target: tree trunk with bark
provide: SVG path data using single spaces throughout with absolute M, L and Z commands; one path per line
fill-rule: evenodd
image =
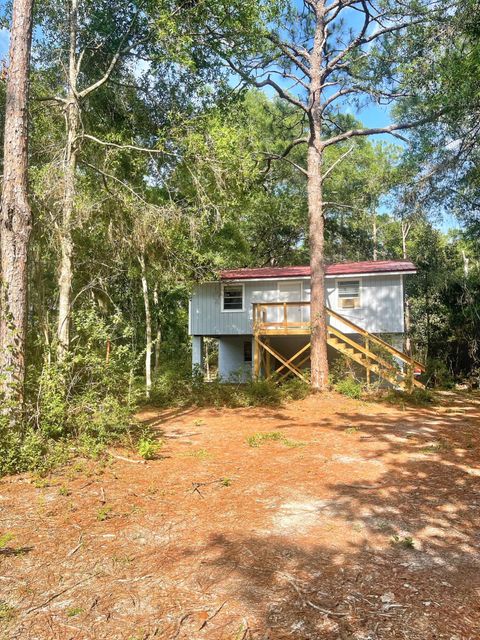
M 160 362 L 161 342 L 162 336 L 161 332 L 160 315 L 159 303 L 158 294 L 158 289 L 156 285 L 153 293 L 154 309 L 155 307 L 156 326 L 157 328 L 156 333 L 154 351 L 154 371 L 155 375 L 158 374 L 160 367 Z
M 72 227 L 74 216 L 76 189 L 77 150 L 77 138 L 80 120 L 80 109 L 77 96 L 77 79 L 78 75 L 76 50 L 77 44 L 78 14 L 77 0 L 72 0 L 70 10 L 70 41 L 68 79 L 68 92 L 65 109 L 66 132 L 67 136 L 64 159 L 64 190 L 61 220 L 59 231 L 60 253 L 60 261 L 58 281 L 59 295 L 58 321 L 57 326 L 58 358 L 61 362 L 68 352 L 70 343 L 71 302 L 73 273 L 73 250 Z
M 322 170 L 323 166 L 323 149 L 321 141 L 322 123 L 321 97 L 323 44 L 325 30 L 322 17 L 319 13 L 311 56 L 310 110 L 310 132 L 308 144 L 307 167 L 307 183 L 309 226 L 309 235 L 311 278 L 311 300 L 310 304 L 311 322 L 311 385 L 314 391 L 324 391 L 328 386 L 328 367 L 325 299 L 324 225 L 323 180 Z
M 145 314 L 146 340 L 145 367 L 146 397 L 149 398 L 150 396 L 152 384 L 151 373 L 152 349 L 152 323 L 149 297 L 148 284 L 146 273 L 146 266 L 144 253 L 138 257 L 141 269 L 141 277 Z
M 411 341 L 411 314 L 410 299 L 408 295 L 404 292 L 404 313 L 405 335 L 405 344 L 404 346 L 406 355 L 411 355 L 412 348 Z M 411 228 L 411 224 L 402 221 L 401 225 L 402 235 L 402 253 L 403 259 L 408 259 L 407 248 L 407 238 Z
M 13 5 L 6 98 L 4 145 L 4 169 L 0 207 L 1 294 L 0 305 L 0 381 L 4 407 L 11 413 L 13 423 L 23 407 L 23 397 L 25 374 L 25 353 L 27 310 L 27 267 L 28 249 L 32 223 L 31 211 L 28 200 L 28 94 L 33 0 L 14 0 Z

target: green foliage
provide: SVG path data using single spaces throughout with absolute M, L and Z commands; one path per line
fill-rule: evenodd
M 16 611 L 14 607 L 10 605 L 6 602 L 2 600 L 0 600 L 0 621 L 8 622 L 10 620 L 14 617 Z
M 0 537 L 0 549 L 4 549 L 8 543 L 12 540 L 14 536 L 11 533 L 7 532 L 8 533 L 1 534 Z
M 363 391 L 363 387 L 354 377 L 348 377 L 344 379 L 339 381 L 335 385 L 335 390 L 344 395 L 353 399 L 361 399 Z
M 142 435 L 139 440 L 137 444 L 137 450 L 139 454 L 143 459 L 148 460 L 153 460 L 157 456 L 163 445 L 163 442 L 154 439 L 148 435 Z
M 112 507 L 108 505 L 105 505 L 102 507 L 97 511 L 96 518 L 99 521 L 104 521 L 112 517 Z
M 154 379 L 151 400 L 156 406 L 206 406 L 225 407 L 270 406 L 277 406 L 285 402 L 305 398 L 310 391 L 308 385 L 298 379 L 286 381 L 282 384 L 277 384 L 273 381 L 259 380 L 250 380 L 245 383 L 224 382 L 219 380 L 204 381 L 201 372 L 196 372 L 192 375 L 189 361 L 182 364 L 174 360 L 170 363 L 165 362 L 163 371 Z
M 281 441 L 285 438 L 281 432 L 269 432 L 263 433 L 259 432 L 247 437 L 247 442 L 250 447 L 259 448 L 264 442 L 271 441 Z
M 401 406 L 431 406 L 435 401 L 435 395 L 427 389 L 421 389 L 415 388 L 410 392 L 393 389 L 388 390 L 385 394 L 381 393 L 379 397 L 384 400 L 393 404 L 397 404 Z
M 76 339 L 75 347 L 61 365 L 46 360 L 38 369 L 30 368 L 27 383 L 27 402 L 26 413 L 29 418 L 21 431 L 10 430 L 7 416 L 0 416 L 0 475 L 25 471 L 47 472 L 54 467 L 64 463 L 75 453 L 97 456 L 110 444 L 121 441 L 127 442 L 136 437 L 137 428 L 132 418 L 136 397 L 128 391 L 135 361 L 127 342 L 129 331 L 117 316 L 107 323 L 91 305 L 77 312 L 75 319 Z M 107 337 L 119 336 L 113 345 L 109 362 L 105 362 L 105 346 Z
M 390 542 L 392 546 L 399 547 L 407 550 L 411 550 L 415 549 L 415 544 L 413 538 L 409 536 L 403 537 L 396 535 L 392 537 Z
M 281 442 L 285 446 L 289 448 L 295 448 L 305 446 L 306 443 L 289 439 L 284 436 L 281 432 L 258 432 L 246 438 L 247 443 L 250 447 L 257 448 L 266 442 L 271 441 Z

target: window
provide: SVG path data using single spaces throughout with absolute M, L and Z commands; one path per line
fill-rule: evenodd
M 360 307 L 360 280 L 344 280 L 338 282 L 338 306 L 342 309 L 354 309 Z
M 252 361 L 252 342 L 250 341 L 245 341 L 243 347 L 244 345 L 244 362 L 247 363 L 251 363 Z
M 244 290 L 242 284 L 232 285 L 223 285 L 222 290 L 222 311 L 243 311 L 243 296 Z

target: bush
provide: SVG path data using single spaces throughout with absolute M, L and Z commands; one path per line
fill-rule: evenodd
M 94 309 L 88 308 L 75 316 L 76 341 L 75 348 L 61 364 L 45 361 L 39 368 L 29 367 L 26 388 L 26 414 L 28 418 L 17 433 L 10 428 L 7 416 L 0 416 L 0 475 L 29 471 L 45 472 L 60 464 L 64 463 L 75 453 L 99 456 L 108 444 L 121 441 L 130 442 L 136 438 L 137 428 L 132 417 L 135 406 L 135 393 L 129 393 L 131 373 L 136 362 L 128 346 L 122 343 L 127 330 L 116 317 L 109 325 L 97 315 Z M 119 336 L 107 365 L 105 359 L 105 344 L 113 336 Z
M 362 395 L 363 388 L 361 384 L 356 380 L 352 377 L 347 377 L 340 381 L 335 384 L 335 390 L 344 395 L 354 399 L 360 399 Z
M 205 382 L 200 372 L 191 373 L 190 369 L 186 367 L 176 368 L 172 367 L 168 367 L 154 380 L 151 398 L 152 402 L 158 406 L 204 406 L 227 407 L 275 406 L 287 401 L 304 398 L 309 392 L 309 386 L 300 380 L 289 380 L 282 384 L 278 384 L 270 380 L 251 380 L 245 383 L 239 382 L 223 382 L 219 380 Z
M 139 454 L 143 459 L 147 460 L 151 460 L 155 458 L 163 445 L 163 442 L 154 440 L 151 436 L 147 435 L 143 435 L 138 441 L 137 450 Z

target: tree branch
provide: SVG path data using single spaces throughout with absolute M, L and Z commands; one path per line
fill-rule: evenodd
M 301 109 L 306 113 L 309 113 L 310 109 L 299 100 L 285 91 L 282 87 L 275 82 L 269 77 L 265 80 L 259 81 L 252 77 L 247 73 L 235 65 L 232 61 L 227 58 L 224 58 L 232 70 L 248 83 L 252 84 L 258 88 L 262 88 L 266 86 L 270 86 L 275 89 L 278 95 L 282 98 Z
M 288 57 L 307 77 L 311 78 L 310 70 L 298 57 L 302 57 L 309 62 L 310 60 L 310 54 L 305 50 L 300 49 L 291 43 L 286 43 L 282 41 L 273 34 L 268 34 L 266 38 L 282 51 L 284 55 Z M 302 54 L 298 52 L 302 50 Z
M 393 132 L 414 128 L 433 121 L 445 113 L 448 109 L 444 109 L 436 114 L 408 123 L 395 124 L 385 127 L 361 129 L 353 129 L 323 141 L 321 143 L 324 148 L 331 145 L 350 138 L 353 137 L 374 135 L 387 133 L 393 135 Z
M 108 67 L 104 75 L 98 80 L 78 93 L 78 98 L 83 98 L 91 93 L 107 82 L 121 57 L 130 51 L 134 45 L 124 48 L 125 42 L 132 32 L 138 16 L 138 14 L 134 16 L 129 28 L 124 35 L 121 40 L 116 52 L 112 58 Z
M 352 144 L 349 149 L 340 156 L 327 170 L 323 175 L 322 178 L 322 182 L 324 182 L 329 175 L 335 168 L 338 164 L 339 164 L 351 153 L 354 148 L 354 145 Z
M 119 144 L 102 140 L 95 137 L 89 134 L 82 134 L 76 139 L 88 139 L 93 141 L 103 146 L 116 148 L 123 150 L 128 149 L 136 151 L 156 154 L 175 155 L 162 149 L 157 149 L 142 147 L 134 145 L 128 144 Z

